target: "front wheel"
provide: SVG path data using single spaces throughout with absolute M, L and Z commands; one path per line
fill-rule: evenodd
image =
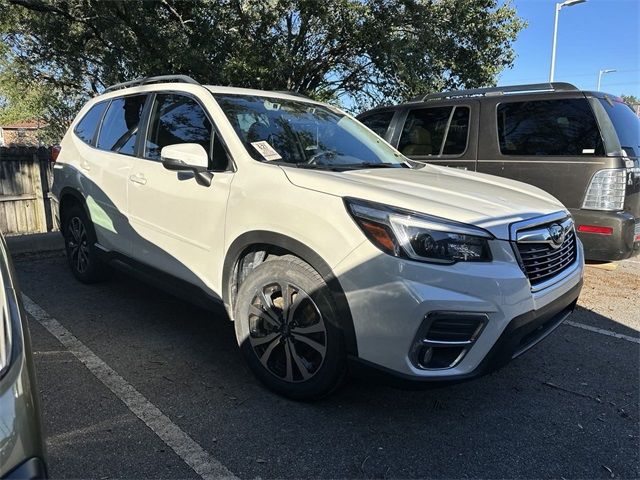
M 237 339 L 243 355 L 254 374 L 270 389 L 282 395 L 299 400 L 310 400 L 320 398 L 330 393 L 339 386 L 346 373 L 346 364 L 344 342 L 338 324 L 338 317 L 331 293 L 322 278 L 313 268 L 297 257 L 287 255 L 272 260 L 268 260 L 254 269 L 241 285 L 235 304 L 234 314 Z

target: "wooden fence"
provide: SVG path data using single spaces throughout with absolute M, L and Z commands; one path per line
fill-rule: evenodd
M 12 147 L 10 148 L 0 148 L 0 231 L 6 235 L 17 234 L 40 233 L 53 230 L 53 219 L 51 210 L 50 189 L 52 178 L 52 169 L 49 149 L 43 148 Z

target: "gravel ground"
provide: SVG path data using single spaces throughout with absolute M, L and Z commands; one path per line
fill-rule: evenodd
M 219 462 L 240 478 L 639 478 L 640 437 L 639 424 L 640 346 L 634 340 L 640 332 L 640 262 L 622 261 L 614 271 L 588 266 L 579 308 L 571 318 L 573 322 L 633 337 L 627 340 L 565 324 L 534 349 L 496 373 L 468 383 L 426 391 L 408 392 L 354 380 L 326 400 L 311 404 L 295 403 L 271 394 L 256 383 L 238 354 L 232 326 L 223 313 L 202 310 L 120 274 L 102 285 L 83 286 L 72 278 L 60 253 L 17 258 L 16 267 L 24 293 L 58 321 Z M 53 478 L 196 478 L 197 474 L 42 326 L 34 320 L 30 322 L 46 430 L 50 472 Z
M 586 280 L 580 300 L 580 305 L 605 317 L 611 317 L 636 331 L 640 331 L 640 260 L 631 259 L 623 262 L 618 262 L 614 264 L 617 268 L 613 271 L 604 270 L 600 265 L 587 265 L 585 276 Z

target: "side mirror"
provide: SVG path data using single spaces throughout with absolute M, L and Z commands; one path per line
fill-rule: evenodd
M 199 144 L 194 143 L 172 144 L 161 149 L 161 160 L 164 167 L 169 170 L 183 172 L 188 171 L 193 172 L 198 183 L 205 186 L 210 186 L 213 174 L 207 171 L 209 161 L 207 151 Z

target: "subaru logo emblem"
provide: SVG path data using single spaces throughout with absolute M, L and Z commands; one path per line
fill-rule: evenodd
M 564 229 L 561 225 L 557 224 L 552 224 L 548 229 L 550 237 L 550 242 L 552 247 L 556 248 L 560 247 L 563 243 L 565 238 L 565 233 Z

